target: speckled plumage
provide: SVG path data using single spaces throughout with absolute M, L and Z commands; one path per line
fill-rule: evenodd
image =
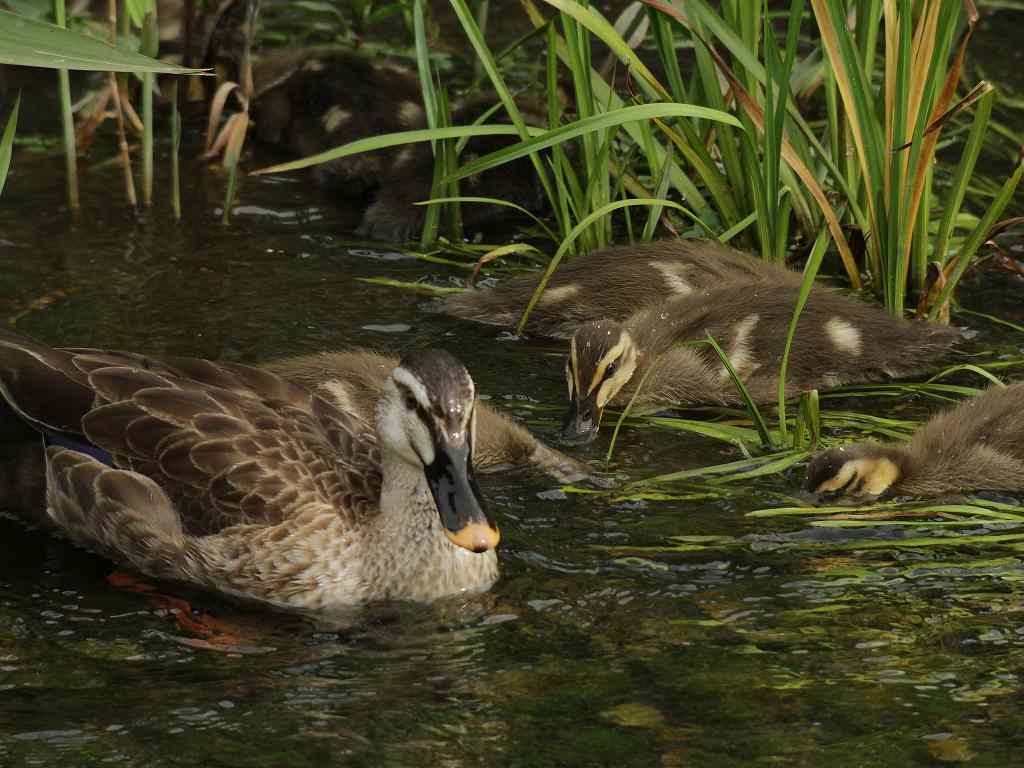
M 494 551 L 477 554 L 455 545 L 445 535 L 419 459 L 425 450 L 408 448 L 413 421 L 396 386 L 388 386 L 379 406 L 378 423 L 389 425 L 387 439 L 380 438 L 371 423 L 298 385 L 265 370 L 235 364 L 94 350 L 56 350 L 0 330 L 0 394 L 23 419 L 34 426 L 100 447 L 112 454 L 113 468 L 80 451 L 54 445 L 47 449 L 47 506 L 54 524 L 73 541 L 155 577 L 188 581 L 228 593 L 283 606 L 322 609 L 381 599 L 428 600 L 458 591 L 487 589 L 498 576 Z M 447 353 L 432 351 L 414 359 L 415 376 L 407 372 L 429 398 L 464 403 L 469 420 L 475 395 L 469 373 Z
M 874 468 L 879 459 L 890 461 L 898 475 L 883 491 L 886 496 L 903 495 L 927 497 L 961 493 L 972 490 L 1024 491 L 1024 382 L 1003 387 L 991 387 L 982 393 L 934 416 L 918 429 L 907 444 L 858 443 L 829 449 L 818 454 L 809 463 L 805 485 L 806 490 L 815 492 L 838 475 L 848 463 L 860 461 L 865 468 Z M 872 480 L 863 473 L 850 473 L 848 485 L 822 497 L 830 502 L 865 500 L 864 487 Z
M 356 414 L 373 414 L 388 373 L 399 363 L 397 358 L 368 350 L 354 348 L 346 351 L 323 352 L 274 361 L 263 366 L 290 381 L 301 384 L 343 409 Z M 476 405 L 478 433 L 474 449 L 474 466 L 482 471 L 509 466 L 533 465 L 561 482 L 576 482 L 591 472 L 586 465 L 546 445 L 508 417 L 479 400 Z

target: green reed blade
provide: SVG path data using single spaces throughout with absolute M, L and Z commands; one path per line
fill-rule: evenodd
M 761 437 L 763 445 L 770 446 L 775 444 L 771 436 L 765 421 L 752 397 L 732 365 L 728 357 L 708 331 L 705 343 L 709 344 L 717 355 L 728 373 Z
M 303 169 L 337 159 L 369 151 L 413 143 L 463 137 L 506 135 L 517 135 L 518 131 L 513 125 L 477 125 L 430 129 L 421 129 L 383 134 L 351 142 L 332 149 L 293 161 L 277 164 L 252 171 L 251 175 L 278 173 Z M 541 128 L 527 128 L 528 132 L 535 137 L 547 133 Z
M 778 413 L 780 438 L 784 443 L 787 438 L 785 400 L 785 389 L 790 355 L 800 315 L 804 309 L 829 242 L 829 233 L 827 228 L 823 228 L 818 235 L 806 264 L 800 289 L 789 324 L 778 377 Z
M 10 113 L 0 141 L 0 196 L 2 196 L 12 159 L 13 147 L 20 107 L 21 93 L 19 92 Z
M 456 178 L 473 175 L 577 137 L 612 128 L 628 123 L 666 117 L 697 117 L 740 127 L 739 121 L 733 116 L 718 110 L 688 104 L 656 103 L 615 109 L 573 122 L 546 132 L 532 132 L 533 138 L 491 153 L 461 167 Z

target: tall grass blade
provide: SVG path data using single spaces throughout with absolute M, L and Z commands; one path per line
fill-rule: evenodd
M 153 130 L 154 126 L 153 103 L 153 95 L 155 80 L 153 72 L 147 72 L 142 74 L 142 99 L 144 132 L 142 145 L 143 163 L 143 202 L 146 207 L 152 206 L 153 189 L 154 155 Z M 146 56 L 156 56 L 159 45 L 159 32 L 155 7 L 144 16 L 142 51 Z
M 812 289 L 829 241 L 826 230 L 822 230 L 817 237 L 805 267 L 801 286 L 789 325 L 778 376 L 778 408 L 779 428 L 781 439 L 784 443 L 787 438 L 785 395 L 785 388 L 791 350 L 800 316 Z
M 20 107 L 21 95 L 19 91 L 9 116 L 0 143 L 0 196 L 2 196 L 12 159 L 13 147 Z
M 945 303 L 950 300 L 952 293 L 967 267 L 979 248 L 988 238 L 990 231 L 1008 203 L 1013 197 L 1024 173 L 1024 155 L 1017 162 L 1017 167 L 1003 185 L 996 198 L 991 204 L 980 221 L 961 247 L 960 252 L 953 263 L 952 273 L 928 315 L 933 318 L 937 317 Z
M 182 211 L 181 206 L 180 166 L 179 157 L 181 137 L 181 121 L 178 109 L 178 81 L 176 77 L 170 88 L 171 118 L 170 134 L 171 138 L 171 178 L 172 188 L 171 192 L 172 206 L 175 220 L 180 220 Z
M 613 109 L 539 134 L 535 133 L 533 138 L 491 153 L 461 167 L 456 178 L 473 175 L 579 136 L 616 127 L 628 123 L 666 117 L 695 117 L 740 127 L 739 121 L 731 115 L 722 111 L 694 105 L 669 103 L 656 103 Z
M 431 129 L 422 129 L 384 134 L 351 142 L 333 149 L 293 161 L 277 164 L 252 171 L 251 175 L 278 173 L 303 169 L 333 160 L 373 150 L 412 143 L 452 138 L 504 135 L 518 135 L 517 129 L 510 125 L 473 125 Z M 526 128 L 529 134 L 535 136 L 546 134 L 543 128 Z
M 74 119 L 71 100 L 69 70 L 61 67 L 58 71 L 59 94 L 61 109 L 62 132 L 65 160 L 66 184 L 69 206 L 74 212 L 80 205 Z M 66 11 L 65 0 L 55 0 L 55 18 L 59 29 L 66 26 Z M 4 12 L 0 10 L 0 61 L 3 61 L 3 51 L 5 50 L 4 37 L 9 30 L 5 30 L 4 22 L 14 26 L 11 19 L 7 19 Z M 25 61 L 24 57 L 18 57 L 21 61 Z M 20 63 L 17 61 L 9 61 L 8 63 Z
M 711 346 L 729 375 L 749 414 L 761 438 L 763 445 L 772 447 L 775 443 L 760 411 L 743 382 L 729 360 L 728 356 L 711 335 L 707 333 L 706 343 Z

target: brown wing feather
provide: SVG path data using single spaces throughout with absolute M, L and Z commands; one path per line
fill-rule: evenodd
M 290 517 L 309 504 L 326 504 L 352 520 L 376 511 L 382 482 L 375 432 L 365 421 L 342 411 L 305 388 L 266 371 L 236 364 L 177 358 L 162 358 L 92 349 L 76 351 L 53 349 L 0 329 L 0 392 L 19 414 L 38 427 L 81 433 L 113 455 L 116 464 L 152 479 L 179 512 L 188 533 L 210 533 L 241 523 L 271 525 Z

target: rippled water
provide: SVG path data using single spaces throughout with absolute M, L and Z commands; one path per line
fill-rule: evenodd
M 883 766 L 967 762 L 978 766 L 1019 764 L 1024 741 L 1024 562 L 1018 549 L 859 547 L 889 535 L 882 528 L 826 534 L 799 521 L 744 517 L 751 510 L 781 501 L 799 483 L 800 470 L 738 487 L 666 501 L 612 501 L 562 493 L 543 477 L 521 470 L 481 478 L 502 529 L 502 579 L 488 595 L 429 606 L 379 606 L 352 621 L 259 612 L 176 588 L 159 595 L 111 584 L 109 562 L 0 518 L 0 765 L 265 766 L 383 765 L 646 766 Z M 369 275 L 451 282 L 465 273 L 342 242 L 338 212 L 295 178 L 248 179 L 232 227 L 219 225 L 217 180 L 191 183 L 185 221 L 176 225 L 162 209 L 137 219 L 122 211 L 117 174 L 111 168 L 86 175 L 81 219 L 72 225 L 62 207 L 59 159 L 21 154 L 0 207 L 0 313 L 20 331 L 58 345 L 100 345 L 252 361 L 355 343 L 399 350 L 435 343 L 457 351 L 495 404 L 527 419 L 542 436 L 555 430 L 555 416 L 527 406 L 559 400 L 564 386 L 555 343 L 507 340 L 495 331 L 449 321 L 425 311 L 430 299 L 356 281 Z M 616 469 L 632 477 L 739 458 L 734 449 L 711 440 L 629 429 L 620 439 Z M 991 275 L 968 293 L 967 306 L 1021 322 L 1020 282 Z M 1022 338 L 984 324 L 979 343 L 1019 354 Z M 212 636 L 177 620 L 183 599 L 218 624 Z M 657 552 L 696 536 L 723 537 L 719 550 Z M 923 415 L 923 403 L 900 403 L 901 412 Z M 884 413 L 896 404 L 856 402 Z M 604 439 L 586 457 L 600 456 Z

